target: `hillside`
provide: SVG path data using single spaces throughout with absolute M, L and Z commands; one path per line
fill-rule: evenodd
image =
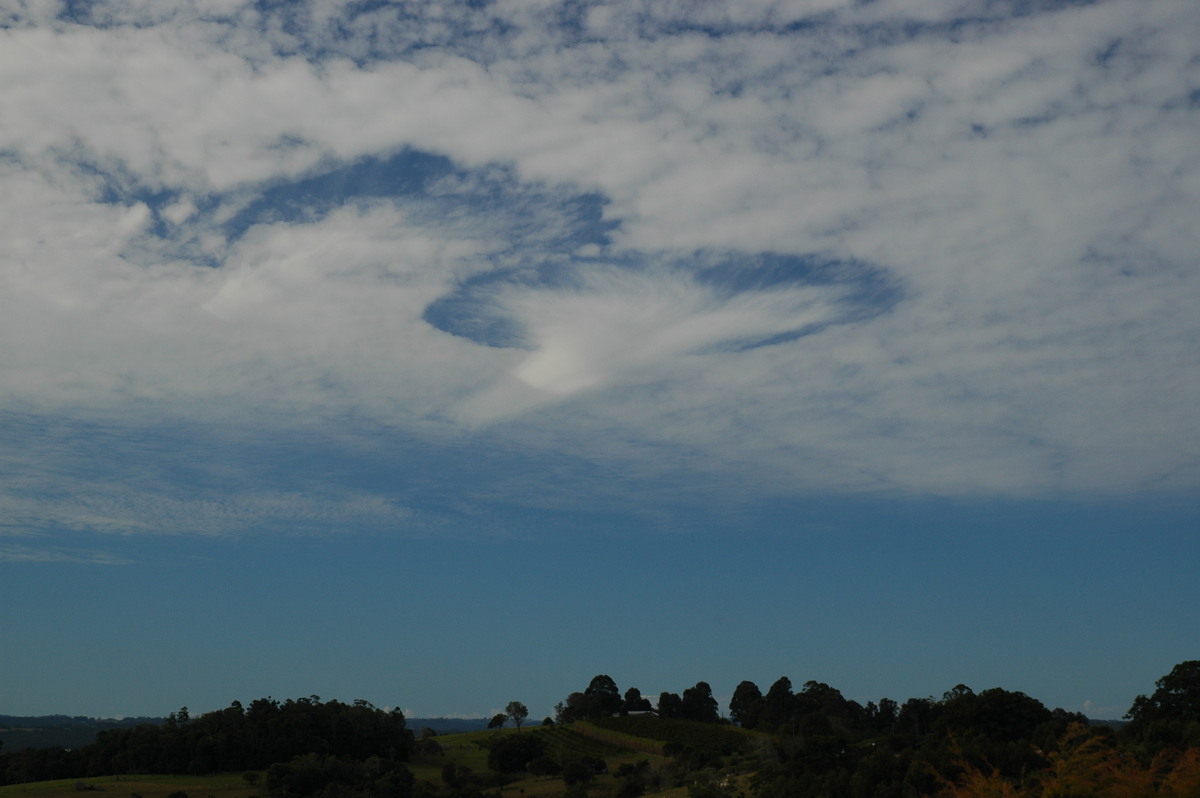
M 96 735 L 100 732 L 114 729 L 131 728 L 148 723 L 158 725 L 165 722 L 165 718 L 149 717 L 137 717 L 117 719 L 104 719 L 79 716 L 54 715 L 44 716 L 22 716 L 0 715 L 0 743 L 4 744 L 1 750 L 14 751 L 29 747 L 36 748 L 58 747 L 65 748 L 80 748 L 95 742 Z
M 859 703 L 827 684 L 809 680 L 797 690 L 782 676 L 764 693 L 750 681 L 740 683 L 728 707 L 737 725 L 721 718 L 707 682 L 676 694 L 664 692 L 653 710 L 635 687 L 622 693 L 603 673 L 556 707 L 556 723 L 438 734 L 435 726 L 481 724 L 484 719 L 406 719 L 398 711 L 317 699 L 262 699 L 194 717 L 184 708 L 160 724 L 102 731 L 94 744 L 78 749 L 30 749 L 0 752 L 0 783 L 56 798 L 63 791 L 116 790 L 119 798 L 148 797 L 114 785 L 135 775 L 201 790 L 205 778 L 220 777 L 224 792 L 258 783 L 265 798 L 492 798 L 553 795 L 630 798 L 641 795 L 778 798 L 973 798 L 1000 795 L 1022 798 L 1086 795 L 1096 798 L 1195 798 L 1200 795 L 1200 660 L 1180 663 L 1132 706 L 1127 723 L 1090 725 L 1084 715 L 1049 708 L 1030 695 L 997 687 L 976 692 L 961 682 L 939 697 Z M 18 720 L 28 733 L 38 726 L 77 730 L 91 719 L 60 717 Z M 528 716 L 523 703 L 511 701 L 507 718 L 518 724 Z

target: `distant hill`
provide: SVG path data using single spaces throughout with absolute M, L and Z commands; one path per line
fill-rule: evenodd
M 165 718 L 139 717 L 116 719 L 102 719 L 79 716 L 54 715 L 46 716 L 20 716 L 0 715 L 0 739 L 4 751 L 11 752 L 30 747 L 35 748 L 58 747 L 73 749 L 81 748 L 94 742 L 98 732 L 120 728 L 131 728 L 145 723 L 160 724 L 165 723 Z
M 486 730 L 489 718 L 479 718 L 406 718 L 407 728 L 419 737 L 423 727 L 432 729 L 438 734 L 447 734 Z
M 1089 725 L 1096 726 L 1108 726 L 1118 731 L 1122 728 L 1127 725 L 1129 721 L 1125 720 L 1111 719 L 1095 719 L 1089 718 L 1088 721 Z
M 92 744 L 98 732 L 120 728 L 131 728 L 143 724 L 162 725 L 166 719 L 159 717 L 138 717 L 118 719 L 103 719 L 78 716 L 55 715 L 43 716 L 22 716 L 0 715 L 0 750 L 12 752 L 27 748 L 58 748 L 77 749 Z M 430 728 L 439 734 L 445 734 L 483 730 L 487 728 L 488 718 L 406 718 L 407 727 L 418 736 L 423 728 Z

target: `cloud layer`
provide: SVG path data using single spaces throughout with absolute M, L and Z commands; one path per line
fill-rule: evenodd
M 424 514 L 408 478 L 365 488 L 346 476 L 301 499 L 284 476 L 248 478 L 211 506 L 170 473 L 172 424 L 196 425 L 266 458 L 279 440 L 303 440 L 330 458 L 359 463 L 366 437 L 446 453 L 446 483 L 462 483 L 455 457 L 498 465 L 469 471 L 471 502 L 587 503 L 588 480 L 516 484 L 504 463 L 572 462 L 571 471 L 609 474 L 613 485 L 671 486 L 682 472 L 762 494 L 868 493 L 1006 496 L 1193 491 L 1200 479 L 1200 375 L 1196 207 L 1200 206 L 1198 11 L 1186 0 L 1018 3 L 950 2 L 601 3 L 243 2 L 239 0 L 69 3 L 0 1 L 0 227 L 0 398 L 9 431 L 85 429 L 156 437 L 155 501 L 162 527 L 224 534 L 252 524 L 224 523 L 221 516 L 322 519 L 317 526 L 405 526 Z M 89 504 L 98 452 L 65 435 L 53 455 L 72 466 L 44 473 L 41 443 L 14 433 L 3 457 L 5 474 L 45 474 L 42 483 L 6 488 L 0 502 L 29 528 L 134 529 L 138 489 L 106 485 L 102 494 L 128 508 L 117 513 Z M 138 470 L 136 450 L 114 446 L 116 470 Z M 402 457 L 389 467 L 410 476 L 420 470 Z

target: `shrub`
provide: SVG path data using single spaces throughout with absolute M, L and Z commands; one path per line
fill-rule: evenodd
M 531 734 L 509 736 L 500 740 L 490 750 L 488 756 L 488 768 L 501 773 L 513 773 L 525 771 L 529 764 L 544 754 L 543 743 L 539 736 Z

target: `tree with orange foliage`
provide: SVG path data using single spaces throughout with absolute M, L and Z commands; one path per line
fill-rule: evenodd
M 943 779 L 939 795 L 949 798 L 1197 798 L 1200 794 L 1200 748 L 1191 748 L 1181 752 L 1173 748 L 1162 751 L 1147 765 L 1119 747 L 1111 735 L 1074 723 L 1061 740 L 1056 751 L 1048 755 L 1049 765 L 1033 785 L 1023 788 L 991 766 L 982 768 L 963 761 L 959 763 L 962 772 L 953 780 Z

